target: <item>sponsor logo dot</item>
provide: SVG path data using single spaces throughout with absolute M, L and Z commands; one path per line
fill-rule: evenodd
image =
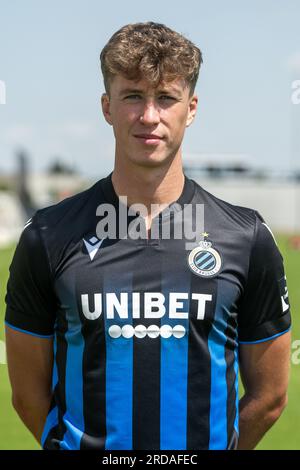
M 179 339 L 185 336 L 186 331 L 184 327 L 181 325 L 177 325 L 173 327 L 173 333 L 174 337 Z
M 147 332 L 147 330 L 145 326 L 143 325 L 137 325 L 134 330 L 135 332 L 135 336 L 138 338 L 144 338 L 146 336 Z
M 169 325 L 163 325 L 160 329 L 160 331 L 161 337 L 166 339 L 170 337 L 172 335 L 173 331 L 172 327 Z
M 160 334 L 160 330 L 159 326 L 155 325 L 152 325 L 147 328 L 147 333 L 150 338 L 157 338 Z
M 112 325 L 109 329 L 108 331 L 109 335 L 113 338 L 119 338 L 121 335 L 122 334 L 121 327 L 117 325 Z
M 132 325 L 124 325 L 122 328 L 122 336 L 125 338 L 132 338 L 134 334 L 134 327 L 133 329 Z

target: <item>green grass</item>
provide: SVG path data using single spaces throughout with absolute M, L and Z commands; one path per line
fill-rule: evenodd
M 299 431 L 300 415 L 300 408 L 298 403 L 298 399 L 300 391 L 300 364 L 298 365 L 291 365 L 291 377 L 289 389 L 289 403 L 281 418 L 266 435 L 259 445 L 257 449 L 281 449 L 285 450 L 292 449 L 300 449 Z M 17 416 L 12 407 L 10 398 L 11 394 L 6 365 L 0 365 L 0 450 L 7 449 L 39 449 L 38 445 L 34 439 L 26 429 Z M 277 239 L 283 256 L 285 260 L 285 267 L 288 281 L 289 295 L 292 308 L 293 324 L 293 328 L 292 332 L 293 340 L 300 339 L 300 318 L 298 314 L 300 307 L 299 271 L 300 267 L 300 252 L 293 251 L 288 245 L 288 238 L 284 236 L 278 236 Z M 0 250 L 0 315 L 1 319 L 0 330 L 0 339 L 4 340 L 3 314 L 4 316 L 4 299 L 8 274 L 8 268 L 14 250 L 12 249 Z
M 295 365 L 291 364 L 291 372 L 289 388 L 289 403 L 279 420 L 269 432 L 265 436 L 257 448 L 257 449 L 291 450 L 300 449 L 299 429 L 300 417 L 300 409 L 298 401 L 300 390 L 300 365 Z M 300 259 L 300 251 L 292 250 L 289 246 L 288 241 L 288 237 L 284 236 L 277 236 L 276 238 L 283 256 L 288 285 L 289 297 L 291 307 L 293 328 L 292 326 L 292 342 L 300 338 L 300 318 L 298 313 L 300 309 L 300 296 L 299 281 Z
M 38 444 L 20 420 L 14 410 L 11 404 L 11 394 L 7 366 L 0 364 L 0 450 L 29 449 L 38 449 L 40 448 Z M 0 331 L 0 339 L 4 341 L 4 327 L 3 323 L 4 309 L 4 300 L 8 275 L 8 268 L 13 254 L 14 248 L 9 249 L 0 250 L 0 316 L 1 320 Z

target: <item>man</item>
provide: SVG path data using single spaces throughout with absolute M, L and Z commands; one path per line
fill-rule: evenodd
M 24 229 L 11 266 L 7 293 L 6 332 L 9 370 L 15 409 L 25 424 L 45 449 L 162 449 L 253 449 L 282 412 L 286 404 L 289 364 L 290 334 L 290 316 L 282 259 L 271 233 L 258 213 L 253 210 L 231 205 L 214 197 L 184 175 L 182 167 L 182 142 L 185 130 L 193 121 L 198 105 L 194 91 L 202 59 L 200 50 L 187 39 L 163 25 L 150 22 L 127 25 L 114 34 L 101 53 L 101 63 L 106 92 L 102 95 L 102 107 L 105 119 L 113 127 L 116 143 L 114 172 L 91 188 L 54 206 L 38 211 Z M 196 225 L 194 241 L 185 235 L 175 236 L 182 224 L 190 229 Z M 238 401 L 238 363 L 245 390 L 242 400 Z M 200 228 L 193 210 L 197 205 L 204 210 L 204 220 Z M 126 234 L 120 215 L 126 210 Z

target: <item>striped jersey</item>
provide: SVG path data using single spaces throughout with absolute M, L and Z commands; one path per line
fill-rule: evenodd
M 152 219 L 158 230 L 155 237 L 134 237 L 121 234 L 118 219 L 121 206 L 109 175 L 85 191 L 50 207 L 37 211 L 22 233 L 11 264 L 6 299 L 6 323 L 8 327 L 53 341 L 54 359 L 52 383 L 53 396 L 40 444 L 44 449 L 147 450 L 184 450 L 233 449 L 237 447 L 239 428 L 238 403 L 238 344 L 257 343 L 273 339 L 289 330 L 291 322 L 283 260 L 270 230 L 256 211 L 227 203 L 213 196 L 186 176 L 181 197 Z M 99 223 L 106 217 L 98 208 L 109 206 L 116 210 L 116 237 L 99 237 Z M 192 242 L 185 234 L 175 237 L 183 221 L 191 227 L 195 225 L 196 207 L 202 208 L 203 226 Z M 131 215 L 126 204 L 126 229 L 140 219 L 138 213 Z M 167 226 L 170 230 L 170 237 L 162 235 Z

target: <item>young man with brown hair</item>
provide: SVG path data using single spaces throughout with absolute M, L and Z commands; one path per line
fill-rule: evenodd
M 105 87 L 102 102 L 104 118 L 113 127 L 116 143 L 114 170 L 111 175 L 99 181 L 91 188 L 54 206 L 38 211 L 24 229 L 11 266 L 7 296 L 6 327 L 8 360 L 14 406 L 26 425 L 45 449 L 126 449 L 185 450 L 253 448 L 277 419 L 286 405 L 290 343 L 290 316 L 282 258 L 270 231 L 256 211 L 232 205 L 216 198 L 184 175 L 182 165 L 182 143 L 185 130 L 194 120 L 198 101 L 194 91 L 202 59 L 200 50 L 183 36 L 161 24 L 150 22 L 126 25 L 114 34 L 100 54 Z M 241 372 L 245 393 L 240 402 L 238 396 L 238 367 Z M 204 218 L 199 226 L 196 209 L 200 207 Z M 125 208 L 126 233 L 120 229 Z

